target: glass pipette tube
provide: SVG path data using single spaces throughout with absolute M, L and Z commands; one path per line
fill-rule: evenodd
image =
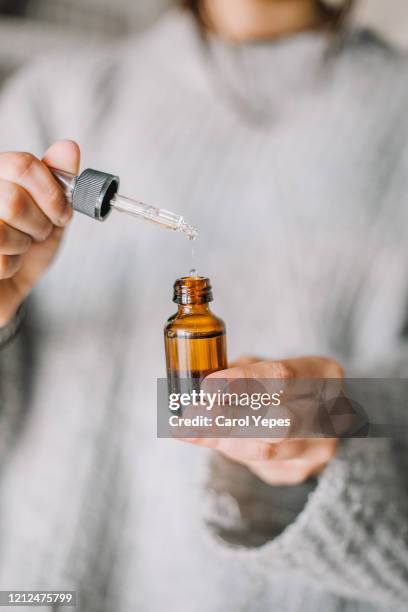
M 111 207 L 117 211 L 131 215 L 159 225 L 167 229 L 185 233 L 190 240 L 196 239 L 198 235 L 198 230 L 185 221 L 184 217 L 175 213 L 149 205 L 143 203 L 116 193 L 110 202 Z

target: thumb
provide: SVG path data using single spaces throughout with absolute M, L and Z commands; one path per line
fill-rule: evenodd
M 76 142 L 69 140 L 59 140 L 49 147 L 45 153 L 42 161 L 47 165 L 70 173 L 77 174 L 79 170 L 80 160 L 80 150 L 79 146 Z

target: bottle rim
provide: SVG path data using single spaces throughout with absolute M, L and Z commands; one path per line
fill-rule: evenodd
M 195 277 L 188 276 L 177 279 L 174 285 L 174 292 L 173 301 L 178 304 L 183 305 L 198 305 L 208 303 L 213 300 L 212 289 L 209 278 L 199 276 Z

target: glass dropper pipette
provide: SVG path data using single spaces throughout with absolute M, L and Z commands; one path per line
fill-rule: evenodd
M 61 185 L 68 200 L 75 210 L 100 221 L 105 220 L 112 210 L 128 214 L 134 217 L 155 223 L 167 229 L 184 233 L 191 241 L 198 237 L 198 230 L 185 221 L 184 217 L 175 213 L 149 205 L 133 199 L 118 194 L 119 180 L 117 176 L 91 169 L 87 169 L 78 175 L 74 175 L 54 168 L 49 168 Z
M 164 228 L 185 233 L 190 240 L 194 240 L 198 235 L 198 231 L 184 220 L 184 217 L 175 213 L 149 205 L 143 203 L 118 194 L 116 194 L 112 199 L 110 203 L 112 208 L 117 211 L 125 213 L 160 225 Z

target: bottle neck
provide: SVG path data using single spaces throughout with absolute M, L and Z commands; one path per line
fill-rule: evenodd
M 178 316 L 193 315 L 202 315 L 210 313 L 210 308 L 208 303 L 201 304 L 182 304 L 178 305 Z

